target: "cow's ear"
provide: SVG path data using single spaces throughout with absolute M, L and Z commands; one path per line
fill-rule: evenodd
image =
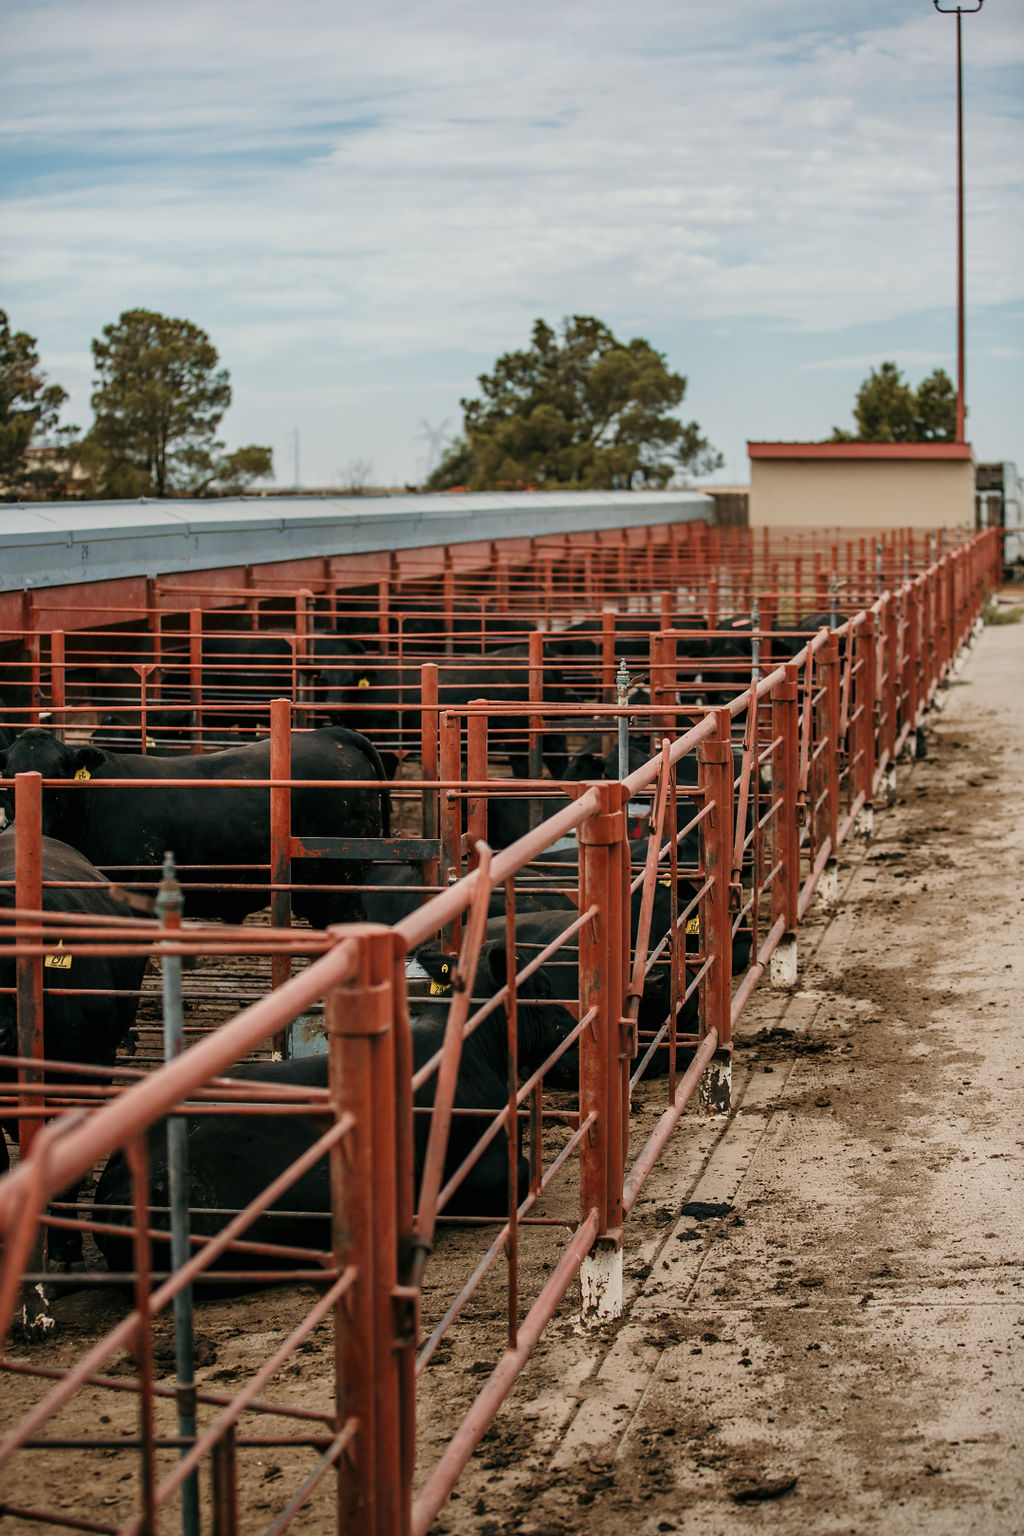
M 602 779 L 604 770 L 604 762 L 594 754 L 583 752 L 578 755 L 570 764 L 566 772 L 566 777 L 569 782 L 583 782 L 593 779 Z
M 501 940 L 495 940 L 482 946 L 479 959 L 479 968 L 484 968 L 489 974 L 493 988 L 496 992 L 506 984 L 507 976 L 507 965 L 505 943 Z
M 86 745 L 74 749 L 68 753 L 71 771 L 69 776 L 85 778 L 91 776 L 92 772 L 106 762 L 108 754 L 101 749 L 91 745 Z

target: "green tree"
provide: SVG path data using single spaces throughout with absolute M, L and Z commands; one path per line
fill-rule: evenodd
M 947 374 L 939 368 L 925 379 L 916 391 L 905 380 L 895 362 L 886 361 L 863 382 L 858 392 L 854 409 L 857 432 L 851 433 L 837 427 L 833 431 L 833 441 L 904 442 L 933 441 L 952 441 L 955 437 L 955 390 Z
M 490 374 L 480 374 L 481 397 L 462 400 L 464 430 L 427 483 L 431 490 L 461 485 L 479 490 L 521 487 L 630 488 L 639 485 L 664 486 L 677 471 L 706 472 L 721 465 L 721 456 L 707 443 L 695 421 L 685 424 L 672 414 L 684 397 L 687 379 L 668 370 L 664 356 L 639 337 L 623 345 L 603 322 L 587 315 L 565 319 L 560 338 L 541 318 L 534 323 L 531 348 L 499 356 Z
M 33 446 L 45 445 L 59 447 L 72 437 L 78 429 L 58 426 L 60 409 L 68 396 L 58 384 L 47 384 L 39 365 L 36 339 L 25 332 L 11 332 L 7 313 L 0 309 L 0 481 L 7 495 L 40 494 L 56 483 L 60 474 L 54 465 L 32 464 L 28 451 Z
M 922 381 L 916 393 L 915 426 L 918 441 L 956 441 L 956 392 L 953 382 L 943 369 L 937 369 Z
M 107 497 L 179 494 L 204 495 L 236 491 L 272 472 L 272 450 L 252 444 L 229 455 L 214 434 L 232 398 L 228 371 L 218 367 L 218 354 L 206 333 L 189 321 L 139 309 L 124 312 L 116 323 L 107 325 L 91 345 L 97 374 L 92 401 L 96 421 L 83 447 L 83 461 Z

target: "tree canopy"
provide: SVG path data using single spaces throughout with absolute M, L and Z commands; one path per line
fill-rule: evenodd
M 272 472 L 272 450 L 252 444 L 227 455 L 214 434 L 232 398 L 229 377 L 206 333 L 191 322 L 142 309 L 125 311 L 91 343 L 97 375 L 91 400 L 96 420 L 84 443 L 82 457 L 103 494 L 119 498 L 146 495 L 235 493 Z
M 602 489 L 665 486 L 676 472 L 704 473 L 720 466 L 722 460 L 693 422 L 685 424 L 673 413 L 683 400 L 688 382 L 685 377 L 669 371 L 664 356 L 641 337 L 622 344 L 602 321 L 586 315 L 564 319 L 560 338 L 541 318 L 534 323 L 531 347 L 499 356 L 491 373 L 480 374 L 481 396 L 460 401 L 464 415 L 463 434 L 449 449 L 427 483 L 429 489 L 446 489 L 459 485 L 476 490 L 564 487 Z
M 851 433 L 837 427 L 833 429 L 833 441 L 906 442 L 954 441 L 956 434 L 956 393 L 952 382 L 943 369 L 937 369 L 922 381 L 916 391 L 905 380 L 895 362 L 885 361 L 860 386 L 853 412 L 858 431 Z
M 23 331 L 11 332 L 7 313 L 0 309 L 0 482 L 8 495 L 37 494 L 57 480 L 55 469 L 31 461 L 29 449 L 48 439 L 53 442 L 74 433 L 76 429 L 58 427 L 59 412 L 68 395 L 59 384 L 46 384 L 46 376 L 40 369 L 36 338 Z

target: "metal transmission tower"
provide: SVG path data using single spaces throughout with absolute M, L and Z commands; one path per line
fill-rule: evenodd
M 424 478 L 428 479 L 440 463 L 443 454 L 447 432 L 451 418 L 446 418 L 439 426 L 434 427 L 424 418 L 420 418 L 418 424 L 420 429 L 417 435 L 417 440 L 426 441 L 428 445 L 427 464 Z
M 962 60 L 962 14 L 972 14 L 980 11 L 985 0 L 979 0 L 973 5 L 944 6 L 937 0 L 932 1 L 939 13 L 956 15 L 957 120 L 957 324 L 958 331 L 957 354 L 956 441 L 962 444 L 965 440 L 965 249 L 964 226 L 964 158 Z

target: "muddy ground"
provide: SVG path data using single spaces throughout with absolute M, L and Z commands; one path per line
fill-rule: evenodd
M 685 1118 L 626 1227 L 626 1306 L 620 1322 L 586 1334 L 577 1329 L 572 1292 L 433 1528 L 450 1536 L 605 1536 L 675 1531 L 710 1536 L 757 1532 L 1017 1536 L 1024 1531 L 1022 1200 L 1021 980 L 1024 975 L 1024 625 L 986 629 L 928 727 L 929 757 L 898 768 L 895 804 L 876 813 L 874 839 L 843 850 L 838 911 L 813 908 L 800 932 L 800 983 L 790 995 L 762 989 L 747 1008 L 738 1036 L 733 1112 L 725 1119 Z M 281 1287 L 259 1296 L 199 1304 L 199 1381 L 209 1391 L 231 1392 L 262 1363 L 315 1298 L 309 1287 Z M 0 1497 L 112 1524 L 138 1508 L 133 1462 L 116 1452 L 35 1451 L 19 1458 Z M 500 1274 L 472 1304 L 424 1378 L 418 1435 L 425 1472 L 489 1371 L 502 1344 L 493 1322 L 505 1306 Z M 311 1464 L 310 1452 L 256 1447 L 239 1455 L 241 1530 L 265 1530 Z M 116 1297 L 81 1291 L 57 1304 L 60 1334 L 32 1354 L 36 1364 L 67 1365 L 124 1309 Z M 273 1400 L 313 1406 L 329 1401 L 330 1338 L 322 1328 L 275 1378 Z M 63 1414 L 64 1434 L 133 1432 L 131 1397 L 89 1387 Z M 425 1312 L 435 1317 L 477 1239 L 460 1231 L 443 1236 L 433 1262 Z M 551 1245 L 537 1232 L 526 1235 L 522 1264 L 526 1285 L 541 1285 L 551 1265 Z M 334 1530 L 329 1488 L 319 1490 L 295 1527 L 315 1536 Z M 0 1384 L 7 1423 L 39 1396 L 38 1384 L 7 1376 Z M 637 1143 L 654 1127 L 664 1088 L 640 1092 L 634 1117 Z M 171 1370 L 170 1336 L 161 1322 L 159 1369 Z M 41 1529 L 8 1515 L 5 1533 Z

